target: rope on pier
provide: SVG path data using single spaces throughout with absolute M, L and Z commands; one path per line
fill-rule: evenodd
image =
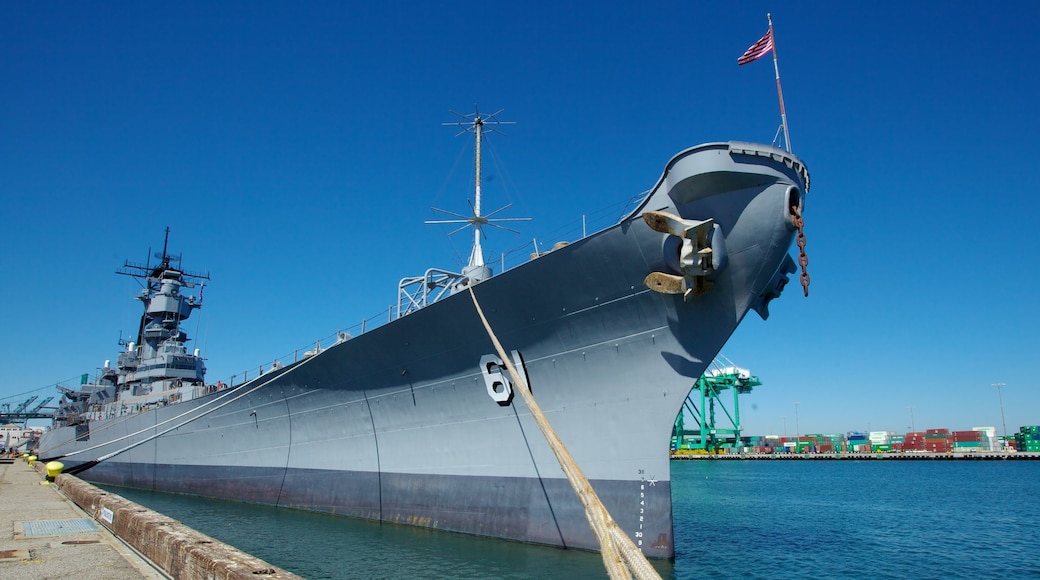
M 588 480 L 569 452 L 540 408 L 523 378 L 519 375 L 493 331 L 482 310 L 471 285 L 469 291 L 478 314 L 497 352 L 507 369 L 514 385 L 519 391 L 541 431 L 557 458 L 563 471 L 582 504 L 591 527 L 599 540 L 603 562 L 611 579 L 660 579 L 659 575 L 640 550 L 614 520 L 604 506 Z

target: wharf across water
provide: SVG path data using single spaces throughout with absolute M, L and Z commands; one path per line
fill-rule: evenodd
M 921 452 L 919 453 L 763 453 L 692 454 L 688 453 L 680 454 L 672 454 L 671 459 L 676 460 L 1040 460 L 1040 453 L 1017 452 L 1013 453 L 993 452 L 947 453 L 937 453 Z
M 142 507 L 119 496 L 99 489 L 71 475 L 58 475 L 53 484 L 46 482 L 45 469 L 38 463 L 32 466 L 24 459 L 0 459 L 0 578 L 29 580 L 67 578 L 83 580 L 184 578 L 285 580 L 298 577 L 189 528 L 177 521 Z

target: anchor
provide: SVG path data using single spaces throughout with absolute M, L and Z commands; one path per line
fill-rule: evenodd
M 665 294 L 682 294 L 685 302 L 709 291 L 713 284 L 707 277 L 721 265 L 717 263 L 723 256 L 714 257 L 713 246 L 714 234 L 718 227 L 712 218 L 705 220 L 686 220 L 676 215 L 662 211 L 645 211 L 642 216 L 647 225 L 655 231 L 675 236 L 683 240 L 679 252 L 679 268 L 682 275 L 678 275 L 661 272 L 652 272 L 645 278 L 644 283 L 650 290 Z

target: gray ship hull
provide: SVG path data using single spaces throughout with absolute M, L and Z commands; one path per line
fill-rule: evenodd
M 97 464 L 80 475 L 95 482 L 248 501 L 558 546 L 599 549 L 579 502 L 520 396 L 503 406 L 491 399 L 480 364 L 481 357 L 495 353 L 467 292 L 460 292 L 388 324 L 345 341 L 299 363 L 224 392 L 126 417 L 92 422 L 77 442 L 75 427 L 56 428 L 40 443 L 41 458 L 101 445 L 90 452 L 62 459 L 69 466 L 100 457 L 177 425 L 177 429 Z M 668 446 L 674 417 L 697 379 L 750 309 L 760 309 L 781 290 L 792 265 L 787 253 L 794 235 L 789 215 L 793 187 L 799 204 L 806 177 L 799 160 L 770 147 L 712 144 L 685 151 L 674 159 L 640 209 L 615 226 L 475 285 L 474 292 L 503 345 L 520 353 L 533 394 L 614 518 L 650 558 L 673 556 Z M 643 281 L 650 272 L 676 272 L 668 236 L 653 230 L 639 217 L 646 210 L 667 210 L 691 219 L 714 218 L 724 234 L 728 261 L 707 293 L 690 299 L 649 291 Z

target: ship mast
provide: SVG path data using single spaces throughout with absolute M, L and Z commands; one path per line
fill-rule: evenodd
M 472 122 L 473 130 L 475 134 L 475 196 L 473 209 L 474 213 L 474 240 L 469 263 L 470 268 L 486 265 L 484 263 L 480 239 L 482 233 L 481 226 L 482 226 L 480 213 L 481 209 L 481 160 L 482 138 L 484 120 L 477 115 Z
M 485 130 L 495 131 L 494 126 L 516 123 L 505 121 L 500 121 L 495 118 L 503 109 L 489 115 L 481 115 L 475 106 L 475 113 L 465 115 L 453 112 L 460 117 L 459 121 L 452 123 L 442 123 L 442 125 L 456 125 L 464 128 L 457 135 L 472 132 L 475 136 L 475 177 L 474 202 L 471 206 L 472 216 L 467 216 L 437 208 L 430 208 L 435 211 L 453 216 L 458 219 L 438 220 L 426 220 L 426 224 L 464 224 L 448 234 L 450 236 L 469 227 L 473 228 L 474 240 L 468 264 L 462 272 L 473 284 L 491 276 L 491 269 L 485 264 L 481 244 L 481 236 L 487 237 L 482 228 L 487 225 L 519 234 L 516 230 L 498 224 L 497 222 L 512 221 L 528 221 L 532 218 L 491 218 L 495 215 L 509 208 L 513 204 L 508 204 L 486 215 L 481 214 L 482 194 L 481 190 L 482 180 L 481 170 L 482 164 L 482 137 Z

